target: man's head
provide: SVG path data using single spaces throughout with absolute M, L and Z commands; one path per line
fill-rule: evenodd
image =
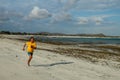
M 30 37 L 29 41 L 32 42 L 36 41 L 35 40 L 34 37 Z

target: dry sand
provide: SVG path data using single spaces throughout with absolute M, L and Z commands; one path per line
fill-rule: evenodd
M 43 50 L 35 50 L 33 59 L 29 68 L 27 65 L 27 61 L 28 57 L 26 52 L 22 51 L 22 46 L 23 48 L 24 41 L 13 40 L 4 38 L 0 38 L 0 80 L 120 80 L 120 70 L 113 67 L 105 66 L 100 65 L 91 63 L 83 60 L 70 57 L 64 55 L 56 54 L 53 52 L 51 52 Z M 44 47 L 50 48 L 51 46 L 50 44 L 40 43 L 42 44 L 38 43 L 38 47 L 41 48 L 46 48 Z

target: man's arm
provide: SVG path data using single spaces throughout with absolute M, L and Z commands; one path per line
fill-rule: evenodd
M 38 47 L 34 46 L 31 46 L 31 48 L 36 49 Z
M 34 49 L 37 49 L 37 47 L 34 47 Z
M 31 47 L 31 48 L 36 49 L 37 47 L 36 43 L 32 46 Z
M 23 52 L 25 50 L 26 44 L 24 44 L 23 48 Z

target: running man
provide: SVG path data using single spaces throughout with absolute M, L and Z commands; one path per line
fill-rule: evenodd
M 25 51 L 25 47 L 27 47 L 27 51 L 29 58 L 27 63 L 29 67 L 30 65 L 30 63 L 32 59 L 34 50 L 34 49 L 38 48 L 36 47 L 36 43 L 34 37 L 30 37 L 29 41 L 25 43 L 23 47 L 23 51 Z

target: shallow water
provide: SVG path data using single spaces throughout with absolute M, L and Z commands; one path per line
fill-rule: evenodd
M 93 43 L 106 44 L 120 44 L 120 38 L 62 38 L 58 37 L 60 38 L 51 37 L 53 38 L 49 37 L 51 38 L 45 37 L 37 37 L 37 40 L 41 40 L 43 42 L 57 42 L 70 43 Z

